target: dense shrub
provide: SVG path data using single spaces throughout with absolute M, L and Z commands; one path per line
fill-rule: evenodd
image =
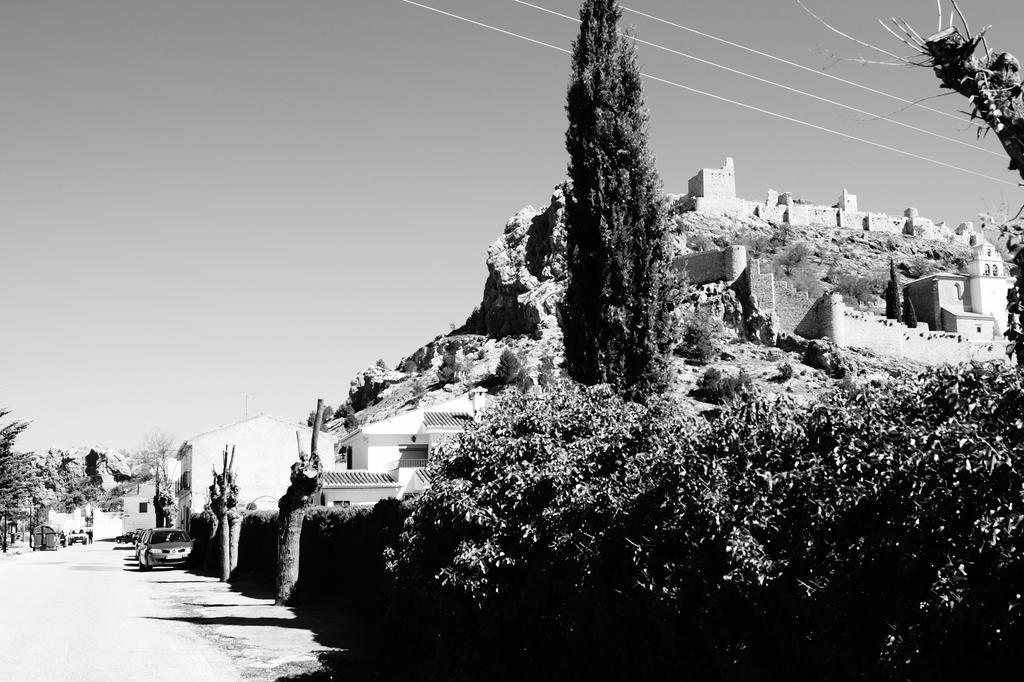
M 1024 382 L 1021 374 L 998 365 L 939 368 L 883 391 L 839 392 L 810 409 L 760 396 L 726 407 L 714 421 L 686 418 L 669 403 L 625 404 L 601 388 L 530 397 L 514 395 L 486 414 L 485 422 L 439 449 L 433 484 L 410 517 L 394 567 L 407 632 L 395 636 L 421 657 L 417 662 L 439 679 L 574 679 L 859 680 L 1012 679 L 1023 665 L 1024 593 Z
M 734 375 L 722 371 L 714 366 L 705 370 L 698 380 L 695 396 L 707 402 L 718 404 L 725 404 L 750 395 L 756 390 L 751 376 L 743 369 Z
M 885 273 L 877 272 L 864 275 L 858 275 L 845 272 L 833 267 L 826 276 L 826 280 L 833 284 L 837 292 L 841 294 L 847 302 L 862 305 L 867 305 L 873 302 L 877 297 L 883 293 L 888 282 L 888 278 Z
M 680 343 L 675 352 L 692 358 L 701 364 L 706 364 L 717 358 L 720 353 L 720 337 L 724 329 L 721 318 L 716 316 L 705 310 L 695 310 L 687 314 L 683 319 L 681 325 Z
M 778 377 L 781 382 L 786 382 L 793 378 L 795 371 L 792 365 L 788 362 L 783 362 L 779 367 L 779 372 Z
M 522 382 L 527 373 L 522 360 L 511 349 L 507 348 L 501 353 L 495 372 L 494 377 L 496 382 L 501 385 L 510 385 Z

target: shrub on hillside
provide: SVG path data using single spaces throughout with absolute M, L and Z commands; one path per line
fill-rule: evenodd
M 701 364 L 706 364 L 717 358 L 720 353 L 720 337 L 724 329 L 722 319 L 705 310 L 696 310 L 690 312 L 683 318 L 681 326 L 681 342 L 676 350 L 677 353 L 692 358 Z
M 811 299 L 817 299 L 824 291 L 817 271 L 808 261 L 804 261 L 792 269 L 790 274 L 784 278 L 798 291 L 805 291 Z
M 809 266 L 811 257 L 813 253 L 811 246 L 806 242 L 797 242 L 787 247 L 775 260 L 776 268 L 787 276 L 792 276 L 794 272 L 799 268 Z
M 903 270 L 911 280 L 916 279 L 938 272 L 938 267 L 934 261 L 922 255 L 916 255 L 903 265 Z
M 698 380 L 694 395 L 700 399 L 706 402 L 722 405 L 748 397 L 756 391 L 752 377 L 743 368 L 736 374 L 726 373 L 715 367 L 707 368 Z
M 524 382 L 528 375 L 522 359 L 510 349 L 506 348 L 501 355 L 494 374 L 494 379 L 497 384 L 502 385 L 520 385 Z
M 845 272 L 837 268 L 831 268 L 824 278 L 834 285 L 834 290 L 842 295 L 847 302 L 853 304 L 868 305 L 883 293 L 888 282 L 888 273 L 879 272 L 871 273 L 863 276 Z
M 441 383 L 446 384 L 458 382 L 464 379 L 468 368 L 457 344 L 452 343 L 447 346 L 442 356 L 441 364 L 438 369 L 438 378 Z
M 539 397 L 513 396 L 487 412 L 484 423 L 438 449 L 433 486 L 416 505 L 393 566 L 403 615 L 395 635 L 437 679 L 628 679 L 807 680 L 1011 679 L 1023 663 L 1024 519 L 1019 503 L 1024 475 L 1024 385 L 1022 374 L 996 365 L 939 368 L 885 391 L 838 393 L 810 409 L 762 396 L 731 405 L 712 421 L 687 418 L 666 401 L 644 406 L 621 402 L 604 389 L 572 389 Z

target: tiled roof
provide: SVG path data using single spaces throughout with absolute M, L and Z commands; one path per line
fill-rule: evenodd
M 434 428 L 453 429 L 459 429 L 463 428 L 473 421 L 470 414 L 455 412 L 425 411 L 423 417 L 424 426 L 428 429 Z
M 398 488 L 398 484 L 388 473 L 372 472 L 361 470 L 345 470 L 343 471 L 327 471 L 322 473 L 321 484 L 322 488 Z

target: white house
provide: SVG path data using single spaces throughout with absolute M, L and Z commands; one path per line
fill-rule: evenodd
M 179 526 L 187 530 L 191 514 L 201 512 L 209 500 L 208 490 L 213 481 L 211 472 L 222 470 L 224 447 L 235 448 L 234 468 L 239 488 L 239 508 L 254 508 L 273 509 L 289 485 L 290 465 L 296 460 L 298 453 L 297 432 L 303 451 L 309 452 L 312 431 L 310 427 L 281 420 L 264 413 L 244 420 L 204 432 L 186 440 L 177 451 L 179 476 L 176 486 Z M 320 432 L 318 440 L 318 447 L 325 472 L 335 470 L 336 435 Z
M 125 493 L 122 498 L 123 506 L 123 530 L 126 531 L 152 528 L 156 526 L 156 514 L 153 499 L 155 495 L 155 485 L 151 483 L 136 484 L 137 485 Z
M 486 406 L 486 390 L 477 388 L 455 399 L 368 424 L 342 437 L 338 444 L 339 470 L 323 478 L 320 494 L 320 503 L 327 506 L 343 506 L 375 503 L 381 499 L 392 497 L 400 498 L 424 490 L 430 483 L 425 467 L 435 448 L 444 438 L 460 432 L 477 418 Z

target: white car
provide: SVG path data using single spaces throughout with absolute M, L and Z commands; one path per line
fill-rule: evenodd
M 193 544 L 191 539 L 186 531 L 173 528 L 158 528 L 145 531 L 136 546 L 136 557 L 140 571 L 149 570 L 155 566 L 184 566 L 191 553 Z

